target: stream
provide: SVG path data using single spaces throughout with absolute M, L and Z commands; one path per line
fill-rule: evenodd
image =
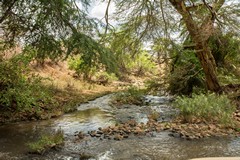
M 160 117 L 157 121 L 169 121 L 178 111 L 170 107 L 169 103 L 171 99 L 168 97 L 146 96 L 145 101 L 147 105 L 142 106 L 128 105 L 124 105 L 119 107 L 108 105 L 112 95 L 107 95 L 79 106 L 77 111 L 58 118 L 35 122 L 21 122 L 0 126 L 0 160 L 19 159 L 28 160 L 50 160 L 54 159 L 59 160 L 79 160 L 83 159 L 96 160 L 184 160 L 192 158 L 205 157 L 236 156 L 240 156 L 240 137 L 220 137 L 204 138 L 196 140 L 189 140 L 177 138 L 168 135 L 171 132 L 165 131 L 145 136 L 131 136 L 128 138 L 120 141 L 88 137 L 81 141 L 76 141 L 76 136 L 74 136 L 77 132 L 81 131 L 86 134 L 88 131 L 97 130 L 100 126 L 102 128 L 133 119 L 140 123 L 141 122 L 146 123 L 148 119 L 147 115 L 153 112 L 160 112 Z M 41 134 L 54 132 L 59 129 L 63 130 L 65 139 L 65 143 L 62 149 L 56 150 L 52 150 L 43 155 L 28 154 L 29 150 L 26 143 L 36 140 Z

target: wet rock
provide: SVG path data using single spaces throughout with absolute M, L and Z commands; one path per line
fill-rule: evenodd
M 124 137 L 122 138 L 126 138 L 130 137 L 126 134 L 122 136 Z
M 107 139 L 111 136 L 107 135 L 102 136 L 106 139 Z
M 158 127 L 155 128 L 156 132 L 158 132 L 162 131 L 162 128 L 158 126 Z
M 134 134 L 140 135 L 144 135 L 145 134 L 144 130 L 143 130 L 139 127 L 135 127 L 134 132 L 133 130 Z
M 96 134 L 95 137 L 101 137 L 101 134 Z
M 80 139 L 84 139 L 85 135 L 84 133 L 80 131 L 76 136 Z
M 137 123 L 135 120 L 128 120 L 130 121 L 126 122 L 129 126 L 134 127 L 138 124 Z
M 81 153 L 79 156 L 80 159 L 83 160 L 87 160 L 91 158 L 93 158 L 93 156 L 89 154 L 85 153 Z
M 97 133 L 95 132 L 97 131 L 91 131 L 90 134 L 91 137 L 95 137 Z
M 103 131 L 99 130 L 98 129 L 97 134 L 101 134 L 99 135 L 103 134 Z
M 122 140 L 123 138 L 124 137 L 119 134 L 118 134 L 114 136 L 114 140 Z
M 169 133 L 168 135 L 172 137 L 179 138 L 181 137 L 179 133 Z
M 189 137 L 188 135 L 186 139 L 189 140 L 193 140 L 197 138 L 193 135 L 190 135 Z

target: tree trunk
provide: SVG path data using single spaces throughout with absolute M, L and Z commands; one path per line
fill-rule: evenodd
M 186 4 L 184 0 L 169 0 L 170 2 L 182 17 L 184 22 L 191 37 L 196 46 L 195 47 L 196 53 L 203 69 L 205 76 L 208 89 L 215 92 L 220 92 L 221 88 L 218 81 L 216 71 L 216 64 L 210 49 L 209 48 L 207 43 L 209 38 L 214 32 L 214 21 L 216 18 L 215 14 L 211 14 L 214 10 L 214 13 L 216 13 L 221 7 L 224 4 L 225 0 L 221 0 L 213 2 L 212 7 L 212 12 L 205 16 L 202 17 L 202 24 L 201 22 L 199 26 L 199 22 L 194 20 L 193 16 L 194 14 L 198 14 L 198 16 L 202 16 L 196 12 L 191 11 L 188 9 L 195 6 L 190 6 Z M 209 10 L 209 6 L 205 3 L 203 3 L 203 6 L 207 7 Z
M 206 45 L 197 45 L 196 48 L 197 52 L 197 56 L 200 62 L 203 69 L 205 75 L 205 79 L 207 86 L 208 89 L 215 92 L 220 92 L 221 88 L 218 81 L 216 71 L 216 64 L 212 54 L 209 48 L 206 43 Z

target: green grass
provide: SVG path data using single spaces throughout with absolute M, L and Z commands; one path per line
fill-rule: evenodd
M 231 102 L 226 95 L 218 95 L 213 93 L 209 93 L 205 94 L 201 93 L 202 94 L 193 94 L 192 97 L 182 96 L 177 97 L 175 103 L 174 101 L 174 106 L 180 109 L 180 113 L 183 117 L 185 121 L 189 122 L 193 122 L 194 119 L 201 119 L 206 121 L 207 122 L 216 122 L 228 126 L 233 124 L 233 114 L 236 109 L 236 108 Z
M 136 87 L 130 87 L 127 91 L 118 93 L 114 96 L 111 102 L 114 104 L 118 105 L 127 104 L 132 104 L 139 105 L 143 104 L 142 98 L 145 94 L 145 90 L 141 89 L 139 89 Z
M 56 133 L 52 134 L 45 134 L 40 137 L 36 142 L 31 142 L 27 144 L 31 151 L 31 153 L 43 154 L 48 150 L 52 148 L 57 147 L 63 144 L 64 143 L 64 139 L 63 132 L 60 130 L 59 129 Z

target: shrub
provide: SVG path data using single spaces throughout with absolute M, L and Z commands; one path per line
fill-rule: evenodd
M 36 142 L 33 142 L 27 143 L 27 146 L 31 149 L 31 153 L 43 154 L 48 150 L 52 148 L 57 147 L 63 144 L 64 140 L 64 135 L 62 130 L 58 130 L 57 132 L 49 134 L 45 134 L 40 137 Z
M 182 96 L 177 97 L 175 103 L 174 101 L 174 106 L 180 109 L 180 113 L 187 122 L 192 122 L 195 118 L 213 122 L 215 121 L 219 123 L 227 125 L 231 125 L 233 121 L 232 116 L 232 115 L 236 108 L 235 107 L 230 101 L 226 95 L 217 95 L 213 93 L 209 93 L 205 94 L 201 94 L 197 95 L 198 94 L 193 94 L 192 97 Z
M 134 86 L 130 87 L 126 92 L 117 93 L 114 97 L 112 101 L 113 104 L 121 105 L 124 104 L 134 104 L 139 105 L 143 103 L 142 98 L 145 93 L 145 90 L 141 89 L 139 89 L 136 87 L 132 87 Z
M 118 79 L 114 73 L 107 73 L 105 70 L 104 72 L 100 72 L 96 74 L 96 82 L 100 84 L 104 84 L 104 85 L 108 83 L 110 83 L 115 80 L 119 80 Z
M 173 67 L 171 73 L 170 72 L 168 83 L 169 81 L 169 88 L 168 88 L 172 94 L 181 94 L 188 95 L 192 93 L 193 92 L 193 88 L 196 87 L 204 88 L 205 86 L 203 79 L 204 75 L 202 69 L 202 68 L 194 52 L 190 50 L 183 50 L 176 58 L 172 63 Z
M 149 94 L 158 95 L 156 94 L 160 93 L 158 92 L 163 90 L 167 88 L 164 87 L 166 87 L 164 82 L 159 78 L 155 78 L 157 79 L 153 79 L 145 81 L 145 83 L 146 89 Z
M 77 75 L 78 76 L 82 75 L 84 80 L 91 80 L 91 79 L 96 72 L 97 70 L 96 66 L 92 66 L 92 67 L 88 65 L 86 65 L 80 55 L 73 57 L 68 59 L 68 61 L 69 69 L 74 70 Z
M 151 57 L 151 55 L 145 51 L 141 51 L 141 52 L 137 54 L 134 58 L 134 60 L 132 60 L 132 56 L 131 55 L 127 55 L 123 58 L 127 59 L 125 61 L 126 69 L 131 72 L 133 72 L 137 75 L 135 76 L 142 76 L 147 74 L 145 73 L 157 74 L 157 66 L 156 64 Z
M 240 76 L 235 75 L 233 72 L 225 68 L 222 68 L 218 69 L 218 78 L 221 84 L 225 85 L 228 84 L 238 84 L 240 79 Z
M 24 55 L 19 55 L 9 60 L 5 60 L 0 62 L 0 73 L 1 71 L 0 78 L 0 105 L 1 109 L 5 109 L 21 111 L 30 111 L 34 110 L 35 111 L 39 110 L 42 104 L 45 103 L 52 101 L 50 91 L 45 88 L 47 87 L 43 87 L 41 83 L 41 78 L 37 76 L 31 75 L 27 67 L 27 63 L 28 63 L 27 57 L 23 56 Z
M 205 85 L 203 79 L 198 74 L 199 71 L 196 71 L 196 69 L 194 66 L 190 65 L 188 66 L 178 66 L 170 76 L 169 79 L 169 86 L 168 88 L 172 94 L 181 94 L 188 95 L 192 93 L 194 88 L 194 87 L 203 88 L 204 88 Z

